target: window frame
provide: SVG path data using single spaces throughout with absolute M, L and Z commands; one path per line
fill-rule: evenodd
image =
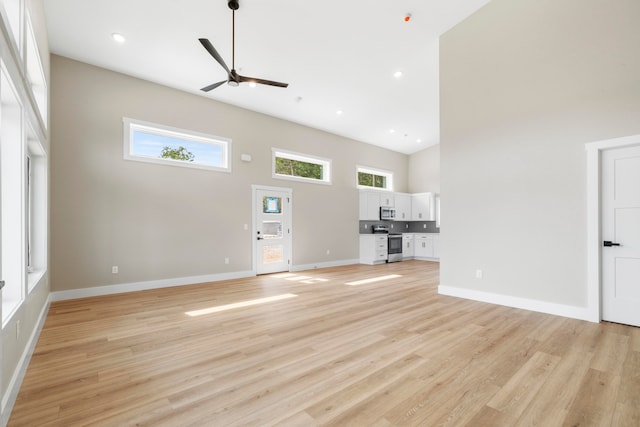
M 163 165 L 174 166 L 230 173 L 232 162 L 232 140 L 229 138 L 164 125 L 123 117 L 123 124 L 124 159 L 133 161 Z M 200 144 L 208 144 L 222 147 L 222 162 L 223 166 L 216 166 L 193 162 L 155 157 L 143 156 L 132 153 L 133 132 L 137 130 L 161 136 L 170 137 Z
M 383 191 L 388 191 L 393 192 L 393 184 L 394 172 L 377 168 L 370 167 L 368 166 L 356 165 L 356 187 L 359 189 L 363 189 Z M 386 177 L 386 185 L 384 188 L 372 186 L 368 186 L 359 184 L 359 173 L 365 173 L 380 176 Z
M 332 159 L 324 158 L 316 156 L 277 148 L 273 147 L 272 150 L 272 178 L 286 180 L 317 184 L 326 185 L 332 185 Z M 276 158 L 281 158 L 314 164 L 322 166 L 323 178 L 319 179 L 288 175 L 280 174 L 276 173 Z

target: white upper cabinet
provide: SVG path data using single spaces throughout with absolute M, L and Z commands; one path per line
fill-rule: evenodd
M 395 221 L 410 221 L 412 217 L 411 206 L 411 195 L 404 193 L 395 193 L 394 196 L 395 205 L 396 213 Z
M 373 191 L 359 191 L 359 220 L 366 220 L 375 221 L 380 219 L 379 211 L 380 205 L 380 197 L 379 192 Z
M 431 221 L 435 220 L 434 209 L 434 198 L 433 193 L 420 193 L 416 194 L 411 194 L 411 207 L 412 211 L 411 220 L 416 221 Z
M 388 192 L 379 192 L 379 198 L 380 206 L 389 207 L 393 207 L 395 206 L 394 193 Z

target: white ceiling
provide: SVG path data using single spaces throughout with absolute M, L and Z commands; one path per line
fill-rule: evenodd
M 98 1 L 76 0 L 46 0 L 45 7 L 51 52 L 57 54 L 175 88 L 407 154 L 421 150 L 439 142 L 438 59 L 438 36 L 484 5 L 490 0 L 329 0 L 317 1 L 287 0 L 239 0 L 240 7 L 236 12 L 236 67 L 241 75 L 290 83 L 287 89 L 261 85 L 251 89 L 246 83 L 234 88 L 225 84 L 207 94 L 198 89 L 226 78 L 226 73 L 198 42 L 198 38 L 208 38 L 231 69 L 231 50 L 232 14 L 225 0 L 118 0 Z M 127 41 L 123 44 L 115 43 L 110 35 L 115 32 L 123 34 Z M 399 79 L 392 76 L 396 70 L 405 73 Z M 403 18 L 408 12 L 413 16 L 407 24 Z

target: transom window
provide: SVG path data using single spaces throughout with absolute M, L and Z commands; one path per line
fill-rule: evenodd
M 292 152 L 273 148 L 272 151 L 272 174 L 273 178 L 298 180 L 306 182 L 312 182 L 324 184 L 331 184 L 331 160 L 309 155 Z
M 372 168 L 357 166 L 357 184 L 358 188 L 372 188 L 389 190 L 393 190 L 393 173 L 388 171 L 380 170 Z
M 230 172 L 231 139 L 229 139 L 161 125 L 124 118 L 124 159 L 147 162 Z

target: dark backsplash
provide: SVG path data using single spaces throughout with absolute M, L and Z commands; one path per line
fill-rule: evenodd
M 373 225 L 385 225 L 389 227 L 389 233 L 439 233 L 440 231 L 435 221 L 365 221 L 361 220 L 359 223 L 359 234 L 370 234 Z

